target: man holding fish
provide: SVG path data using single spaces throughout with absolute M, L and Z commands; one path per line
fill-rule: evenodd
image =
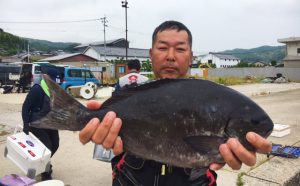
M 101 122 L 98 118 L 93 118 L 80 132 L 79 136 L 81 143 L 85 144 L 91 141 L 97 144 L 101 144 L 107 149 L 112 148 L 116 156 L 112 161 L 114 171 L 113 176 L 113 185 L 216 185 L 215 180 L 216 176 L 213 170 L 218 170 L 225 165 L 211 162 L 210 166 L 202 169 L 188 169 L 176 167 L 153 161 L 141 159 L 123 152 L 123 143 L 119 133 L 122 126 L 122 118 L 118 118 L 115 112 L 109 111 L 105 116 Z M 172 21 L 166 21 L 156 28 L 152 37 L 152 47 L 150 50 L 150 58 L 152 62 L 153 71 L 157 79 L 166 78 L 185 78 L 192 61 L 193 56 L 192 47 L 192 35 L 188 28 L 180 22 Z M 235 138 L 230 138 L 219 146 L 219 151 L 225 161 L 232 169 L 236 170 L 240 169 L 243 163 L 249 166 L 253 166 L 256 161 L 256 153 L 248 150 Z M 271 151 L 271 143 L 259 135 L 253 132 L 248 132 L 246 136 L 247 141 L 259 152 L 266 153 Z M 95 110 L 100 108 L 101 104 L 95 101 L 91 101 L 86 105 L 90 109 Z

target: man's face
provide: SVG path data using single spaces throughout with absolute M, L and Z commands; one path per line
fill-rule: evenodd
M 152 62 L 153 71 L 157 79 L 158 78 L 184 78 L 186 75 L 190 65 L 192 61 L 192 55 L 193 57 L 192 51 L 190 47 L 188 39 L 188 35 L 186 31 L 179 31 L 172 29 L 168 29 L 157 33 L 156 41 L 154 42 L 153 47 L 150 51 L 150 58 Z

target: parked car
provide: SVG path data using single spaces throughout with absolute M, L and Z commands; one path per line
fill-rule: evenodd
M 64 67 L 64 74 L 62 80 L 62 82 L 60 86 L 65 90 L 67 90 L 68 87 L 73 86 L 85 85 L 88 82 L 92 82 L 96 84 L 98 86 L 100 85 L 100 81 L 96 78 L 90 70 L 83 68 Z
M 4 86 L 5 85 L 14 85 L 15 83 L 19 78 L 20 73 L 21 69 L 21 66 L 16 64 L 0 64 L 0 87 Z

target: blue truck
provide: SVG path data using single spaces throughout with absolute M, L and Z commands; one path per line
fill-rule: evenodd
M 62 80 L 60 86 L 65 90 L 67 90 L 68 87 L 73 86 L 85 85 L 87 82 L 91 82 L 97 84 L 95 85 L 100 86 L 100 82 L 93 74 L 90 70 L 83 68 L 65 67 L 64 66 L 64 71 Z

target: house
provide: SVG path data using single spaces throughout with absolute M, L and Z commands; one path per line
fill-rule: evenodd
M 51 63 L 67 65 L 79 67 L 86 66 L 94 66 L 97 64 L 98 60 L 89 56 L 79 53 L 72 53 L 70 54 L 64 54 L 51 57 L 41 59 L 38 61 L 47 61 Z
M 300 68 L 300 37 L 290 37 L 288 38 L 280 39 L 276 40 L 280 43 L 282 43 L 286 44 L 286 57 L 283 59 L 284 63 L 284 67 L 293 68 Z
M 201 63 L 208 64 L 208 65 L 215 64 L 216 66 L 216 68 L 225 68 L 235 66 L 239 63 L 240 63 L 240 59 L 230 54 L 224 54 L 220 53 L 208 52 L 210 53 L 206 55 L 201 58 Z
M 105 46 L 108 47 L 117 47 L 126 48 L 127 45 L 129 48 L 129 42 L 127 41 L 126 43 L 126 39 L 122 38 L 118 38 L 120 39 L 109 40 L 105 41 Z M 104 41 L 99 41 L 101 42 L 97 42 L 87 43 L 81 44 L 73 48 L 78 52 L 82 52 L 86 50 L 89 46 L 97 46 L 95 47 L 103 46 L 104 48 Z
M 95 76 L 97 79 L 101 79 L 105 80 L 110 79 L 110 78 L 115 76 L 115 70 L 114 65 L 106 62 L 100 62 L 96 59 L 81 53 L 72 53 L 70 54 L 64 54 L 46 58 L 39 60 L 40 61 L 46 61 L 51 63 L 55 63 L 57 65 L 67 65 L 73 67 L 83 67 L 91 70 L 91 71 Z
M 261 67 L 270 66 L 270 64 L 266 62 L 262 61 L 258 61 L 254 63 L 253 63 L 255 67 Z
M 118 47 L 114 47 L 94 46 L 90 46 L 82 53 L 84 54 L 91 57 L 96 59 L 100 61 L 104 61 L 115 60 L 125 59 L 126 53 L 126 48 Z M 142 62 L 150 59 L 149 55 L 149 51 L 148 49 L 128 48 L 127 52 L 128 59 L 137 59 Z
M 0 63 L 10 63 L 21 62 L 21 59 L 16 57 L 17 56 L 11 56 L 5 57 L 7 56 L 3 57 L 5 56 L 1 57 L 0 55 Z

